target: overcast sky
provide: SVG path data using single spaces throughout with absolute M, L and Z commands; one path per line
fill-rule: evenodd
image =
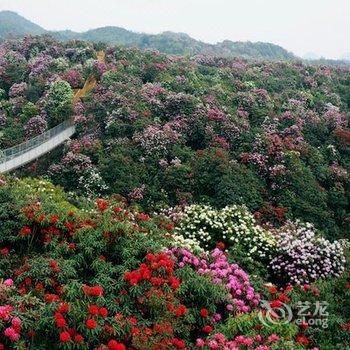
M 187 33 L 193 37 L 202 41 L 214 43 L 225 39 L 236 40 L 264 41 L 276 43 L 299 55 L 311 52 L 331 58 L 337 58 L 350 52 L 350 0 L 0 0 L 0 10 L 13 10 L 45 28 L 54 30 L 69 29 L 80 31 L 107 25 L 119 26 L 139 32 L 158 33 L 167 30 Z

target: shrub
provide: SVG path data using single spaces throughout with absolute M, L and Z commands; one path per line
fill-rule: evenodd
M 257 225 L 253 216 L 244 206 L 228 206 L 221 210 L 216 210 L 209 206 L 199 205 L 192 205 L 185 208 L 184 215 L 175 231 L 188 238 L 195 239 L 200 242 L 201 246 L 206 249 L 215 247 L 216 243 L 220 241 L 224 242 L 232 255 L 235 256 L 235 251 L 244 251 L 246 255 L 250 260 L 269 261 L 274 253 L 276 242 L 272 234 Z
M 304 285 L 293 289 L 289 296 L 291 299 L 289 303 L 297 310 L 298 305 L 310 306 L 306 313 L 312 312 L 304 318 L 306 326 L 300 325 L 300 331 L 304 333 L 313 344 L 317 345 L 321 349 L 346 349 L 349 345 L 349 331 L 350 327 L 349 323 L 350 317 L 350 280 L 349 268 L 341 277 L 318 281 L 312 285 Z M 311 318 L 318 318 L 325 326 L 314 325 L 308 320 Z M 324 306 L 324 311 L 317 312 L 317 304 Z M 312 317 L 312 313 L 316 313 L 316 316 Z
M 228 293 L 226 304 L 226 311 L 233 311 L 239 313 L 245 313 L 250 311 L 259 305 L 260 297 L 254 290 L 250 283 L 248 275 L 236 264 L 229 264 L 226 256 L 221 250 L 217 249 L 213 250 L 210 254 L 202 253 L 198 256 L 193 255 L 190 251 L 182 248 L 171 249 L 171 253 L 176 257 L 177 264 L 181 268 L 186 266 L 190 266 L 196 270 L 200 275 L 209 276 L 213 284 L 220 285 L 224 285 Z M 218 314 L 219 320 L 224 316 Z
M 72 113 L 72 108 L 73 92 L 68 82 L 64 81 L 57 81 L 51 85 L 48 95 L 46 105 L 45 107 L 48 114 L 48 123 L 50 127 L 52 127 L 62 122 L 70 117 Z
M 45 119 L 41 116 L 36 116 L 31 118 L 30 118 L 24 127 L 26 138 L 29 139 L 39 135 L 46 131 L 47 127 L 47 123 Z
M 271 261 L 270 266 L 275 276 L 280 281 L 285 281 L 286 283 L 301 284 L 312 282 L 320 278 L 339 277 L 344 270 L 345 259 L 342 247 L 339 242 L 332 243 L 321 236 L 317 235 L 314 227 L 310 224 L 302 224 L 298 223 L 289 223 L 280 229 L 278 235 L 277 256 Z

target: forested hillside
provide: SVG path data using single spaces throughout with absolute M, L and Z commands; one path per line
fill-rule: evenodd
M 118 193 L 131 198 L 137 193 L 137 200 L 147 208 L 184 203 L 203 202 L 219 207 L 232 203 L 246 204 L 261 220 L 279 223 L 288 218 L 300 218 L 314 223 L 331 238 L 346 233 L 349 221 L 349 128 L 350 81 L 348 68 L 315 67 L 289 63 L 250 63 L 243 60 L 216 59 L 199 55 L 188 59 L 132 49 L 106 48 L 106 64 L 96 61 L 94 46 L 83 43 L 64 44 L 28 38 L 24 41 L 5 44 L 2 49 L 1 64 L 2 99 L 0 107 L 2 131 L 1 146 L 7 148 L 44 131 L 71 116 L 76 120 L 78 132 L 75 138 L 60 151 L 38 160 L 36 174 L 49 174 L 54 182 L 78 193 L 85 193 L 87 189 L 97 193 Z M 71 100 L 75 89 L 81 86 L 92 71 L 100 82 L 91 94 L 73 106 Z
M 46 37 L 28 37 L 0 44 L 0 148 L 5 149 L 30 139 L 69 119 L 74 121 L 76 132 L 70 140 L 45 156 L 10 174 L 0 175 L 0 349 L 59 350 L 174 350 L 178 349 L 229 350 L 344 350 L 350 346 L 349 204 L 350 198 L 350 69 L 345 67 L 315 66 L 292 62 L 255 61 L 207 55 L 181 56 L 81 41 L 60 42 Z M 94 83 L 90 92 L 73 97 L 88 79 Z M 300 317 L 300 304 L 310 306 L 310 312 Z

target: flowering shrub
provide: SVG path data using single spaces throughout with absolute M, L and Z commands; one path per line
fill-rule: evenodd
M 86 197 L 91 198 L 103 194 L 108 188 L 95 166 L 93 166 L 90 157 L 89 157 L 81 153 L 69 152 L 62 158 L 60 163 L 52 165 L 48 172 L 56 182 L 65 186 L 67 182 L 76 184 L 76 193 L 79 195 L 84 194 Z
M 218 322 L 225 319 L 232 308 L 224 308 L 228 301 L 225 282 L 213 284 L 207 272 L 203 274 L 190 265 L 181 267 L 174 254 L 160 251 L 170 240 L 160 234 L 165 230 L 157 226 L 147 214 L 132 212 L 107 200 L 99 199 L 94 207 L 87 211 L 80 211 L 67 203 L 61 192 L 45 181 L 27 180 L 4 185 L 11 194 L 19 198 L 16 202 L 18 222 L 19 226 L 9 226 L 9 234 L 0 237 L 0 273 L 13 276 L 13 280 L 6 279 L 0 294 L 5 302 L 1 312 L 6 323 L 3 330 L 6 334 L 5 347 L 20 342 L 25 345 L 64 347 L 64 343 L 71 346 L 82 344 L 92 348 L 116 348 L 121 346 L 142 349 L 166 348 L 173 349 L 190 347 L 192 339 L 210 333 Z M 17 298 L 26 300 L 26 304 L 17 312 L 15 308 Z M 236 279 L 241 278 L 242 283 L 249 277 L 237 270 Z M 245 291 L 254 298 L 254 293 L 245 282 Z M 85 270 L 87 265 L 92 267 L 91 271 Z M 35 322 L 35 318 L 40 318 L 40 322 Z M 224 260 L 218 258 L 217 264 Z
M 0 187 L 0 218 L 5 224 L 0 227 L 0 344 L 6 348 L 26 347 L 63 349 L 69 347 L 99 349 L 184 349 L 188 348 L 221 349 L 304 349 L 304 344 L 317 346 L 318 336 L 301 329 L 294 323 L 285 324 L 282 320 L 271 329 L 262 327 L 258 317 L 260 296 L 256 288 L 257 280 L 251 281 L 248 275 L 236 263 L 230 263 L 223 242 L 209 254 L 199 249 L 174 248 L 174 244 L 187 244 L 186 240 L 176 239 L 172 222 L 162 214 L 153 218 L 145 213 L 126 206 L 125 202 L 116 202 L 121 198 L 97 199 L 94 203 L 80 199 L 78 208 L 67 201 L 67 197 L 62 190 L 43 180 L 28 179 L 18 180 L 3 178 Z M 270 289 L 272 304 L 291 301 L 296 290 L 285 292 Z M 344 313 L 339 337 L 343 337 L 348 321 Z M 337 283 L 346 287 L 347 275 L 343 275 Z M 318 287 L 310 286 L 310 290 L 316 292 Z M 343 311 L 333 309 L 338 315 Z M 262 285 L 257 288 L 263 290 Z
M 13 315 L 14 308 L 10 305 L 2 305 L 4 306 L 0 306 L 0 319 L 4 324 L 6 328 L 3 331 L 3 336 L 12 342 L 17 342 L 20 338 L 21 329 L 21 325 L 22 323 L 20 318 L 16 316 Z M 13 280 L 6 280 L 3 284 L 3 288 L 10 286 L 14 282 L 8 282 Z
M 68 194 L 44 180 L 0 178 L 0 309 L 0 349 L 153 349 L 267 349 L 347 349 L 350 317 L 348 311 L 348 267 L 343 274 L 344 256 L 349 219 L 349 109 L 348 96 L 350 71 L 347 67 L 314 66 L 291 62 L 263 62 L 205 56 L 188 58 L 126 48 L 106 48 L 105 62 L 96 61 L 96 45 L 80 42 L 59 43 L 51 39 L 30 37 L 0 44 L 0 148 L 10 147 L 36 135 L 68 118 L 74 119 L 76 132 L 71 142 L 17 172 L 19 176 L 25 174 L 47 176 L 66 189 Z M 270 306 L 280 307 L 282 303 L 306 301 L 322 298 L 330 303 L 330 331 L 318 330 L 294 323 L 263 327 L 257 316 L 259 296 L 266 294 L 263 284 L 272 280 L 278 285 L 301 284 L 289 291 L 271 289 Z M 317 235 L 315 228 L 285 222 L 298 217 L 313 224 L 328 237 L 339 240 L 332 243 Z M 73 102 L 73 89 L 79 88 L 91 72 L 87 87 L 94 87 L 84 98 Z M 154 217 L 145 212 L 162 212 Z
M 78 70 L 72 69 L 68 71 L 67 71 L 64 76 L 64 80 L 65 80 L 70 84 L 72 88 L 80 88 L 83 83 L 83 79 L 80 72 Z
M 254 290 L 254 288 L 250 285 L 248 275 L 236 264 L 229 264 L 226 256 L 221 250 L 217 248 L 211 252 L 209 256 L 203 253 L 198 257 L 186 249 L 178 248 L 171 251 L 177 258 L 178 267 L 191 266 L 201 275 L 209 275 L 213 284 L 224 284 L 229 296 L 227 300 L 226 310 L 230 312 L 235 311 L 241 313 L 245 313 L 250 311 L 259 305 L 260 297 Z M 218 322 L 222 317 L 222 315 L 218 314 L 214 317 Z
M 196 253 L 200 253 L 204 252 L 204 249 L 200 247 L 200 243 L 196 240 L 195 239 L 185 238 L 181 235 L 177 234 L 172 234 L 171 238 L 172 242 L 172 245 L 175 247 L 187 249 L 189 251 Z
M 92 59 L 90 59 L 86 61 L 87 71 L 89 74 L 93 74 L 97 77 L 100 77 L 103 73 L 107 71 L 107 67 L 105 63 L 98 60 Z
M 45 107 L 49 117 L 48 121 L 50 126 L 54 126 L 65 120 L 69 118 L 72 112 L 72 108 L 73 92 L 71 86 L 67 82 L 63 81 L 57 81 L 52 84 L 48 93 L 46 105 Z
M 147 191 L 135 201 L 150 211 L 157 210 L 161 207 L 197 203 L 205 203 L 220 208 L 234 204 L 245 204 L 261 223 L 281 225 L 288 219 L 297 218 L 313 223 L 330 237 L 342 238 L 347 232 L 348 187 L 349 111 L 346 92 L 349 86 L 349 69 L 327 66 L 317 67 L 291 62 L 263 62 L 204 56 L 191 58 L 167 55 L 158 52 L 112 47 L 105 48 L 105 60 L 96 60 L 98 45 L 80 42 L 60 42 L 47 38 L 27 38 L 0 44 L 0 100 L 1 147 L 6 148 L 21 143 L 27 136 L 23 128 L 32 117 L 42 115 L 50 127 L 74 116 L 76 130 L 74 144 L 80 146 L 73 151 L 90 157 L 94 171 L 85 184 L 81 175 L 74 181 L 63 181 L 58 177 L 51 179 L 70 191 L 81 190 L 96 180 L 97 188 L 104 184 L 106 193 L 117 193 L 127 196 L 144 184 Z M 54 152 L 22 170 L 45 176 L 48 169 L 57 165 L 72 148 L 66 147 L 62 152 Z M 73 89 L 81 87 L 91 72 L 95 79 L 89 79 L 87 86 L 94 87 L 89 94 L 72 106 Z M 88 136 L 99 148 L 90 148 L 85 141 Z M 96 189 L 88 192 L 105 193 Z M 276 208 L 275 213 L 265 208 Z
M 134 138 L 135 142 L 139 143 L 148 155 L 156 154 L 161 155 L 167 154 L 169 150 L 168 148 L 174 143 L 178 142 L 180 138 L 180 135 L 168 125 L 162 127 L 158 125 L 151 125 L 141 134 L 136 134 Z
M 25 92 L 26 92 L 28 87 L 27 88 L 27 83 L 23 82 L 24 83 L 17 83 L 11 86 L 10 90 L 9 91 L 9 95 L 10 97 L 14 97 L 23 96 Z
M 218 332 L 208 339 L 197 339 L 197 346 L 206 349 L 220 349 L 240 350 L 244 349 L 265 350 L 279 349 L 294 350 L 299 350 L 304 349 L 303 345 L 297 342 L 297 326 L 292 323 L 284 323 L 283 320 L 280 322 L 276 321 L 275 324 L 268 327 L 262 325 L 257 312 L 240 315 L 234 318 L 230 318 L 226 324 L 219 328 Z M 313 346 L 312 350 L 321 350 L 318 348 Z M 249 335 L 242 336 L 242 332 Z
M 308 284 L 295 287 L 289 295 L 290 299 L 289 304 L 297 310 L 297 306 L 301 304 L 310 305 L 313 309 L 317 309 L 318 302 L 326 307 L 326 311 L 320 315 L 314 310 L 320 320 L 315 326 L 310 319 L 315 318 L 312 314 L 308 314 L 305 318 L 305 322 L 299 325 L 299 334 L 304 336 L 304 340 L 311 348 L 311 344 L 317 345 L 321 349 L 337 345 L 339 348 L 348 346 L 349 335 L 349 325 L 350 315 L 349 311 L 350 301 L 350 282 L 349 270 L 347 268 L 347 272 L 343 274 L 340 278 L 324 280 L 319 280 L 316 284 L 310 285 Z M 324 325 L 321 332 L 319 330 L 320 321 Z
M 17 84 L 22 83 L 23 79 L 24 79 L 27 68 L 27 63 L 25 57 L 20 53 L 16 51 L 9 49 L 11 50 L 4 51 L 0 50 L 0 63 L 1 81 L 2 79 L 1 87 L 5 87 L 6 89 L 10 88 L 13 84 Z
M 258 259 L 262 261 L 269 261 L 275 250 L 276 242 L 272 234 L 257 225 L 253 216 L 245 207 L 235 206 L 226 207 L 221 210 L 215 210 L 209 206 L 193 205 L 185 208 L 183 216 L 176 230 L 185 237 L 198 240 L 203 248 L 207 248 L 214 247 L 218 241 L 223 241 L 231 251 L 239 250 L 243 250 L 249 259 Z
M 322 237 L 317 235 L 314 228 L 311 224 L 289 223 L 281 228 L 278 237 L 278 252 L 276 257 L 271 261 L 270 265 L 273 272 L 279 281 L 284 281 L 299 284 L 310 283 L 320 278 L 339 277 L 344 270 L 345 258 L 341 244 L 337 242 L 332 243 Z
M 47 123 L 45 119 L 41 116 L 37 116 L 30 118 L 24 127 L 25 134 L 27 139 L 29 139 L 39 135 L 43 133 L 47 130 Z
M 197 348 L 207 349 L 226 350 L 231 350 L 252 349 L 257 350 L 284 349 L 303 349 L 300 347 L 295 342 L 284 339 L 273 333 L 266 337 L 264 337 L 259 334 L 252 336 L 237 336 L 232 340 L 227 339 L 224 334 L 220 333 L 216 333 L 211 338 L 203 340 L 204 339 L 199 338 L 196 340 L 196 344 Z

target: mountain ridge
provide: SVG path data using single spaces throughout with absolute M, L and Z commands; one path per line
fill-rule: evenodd
M 45 29 L 38 25 L 17 14 L 16 12 L 8 11 L 0 11 L 0 40 L 3 40 L 7 38 L 22 36 L 23 34 L 28 33 L 33 35 L 37 35 L 44 34 L 47 32 Z
M 74 40 L 84 40 L 109 44 L 129 46 L 135 46 L 142 49 L 155 49 L 165 53 L 183 55 L 210 54 L 219 56 L 234 57 L 240 57 L 248 59 L 289 60 L 296 59 L 296 56 L 279 45 L 265 42 L 248 42 L 226 40 L 215 44 L 206 43 L 195 39 L 184 33 L 178 33 L 169 31 L 165 31 L 159 34 L 151 34 L 134 32 L 117 26 L 107 26 L 88 30 L 84 32 L 76 32 L 68 29 L 59 31 L 50 31 L 28 20 L 15 12 L 9 11 L 0 11 L 0 42 L 10 38 L 19 38 L 28 35 L 50 35 L 56 39 L 65 41 Z

